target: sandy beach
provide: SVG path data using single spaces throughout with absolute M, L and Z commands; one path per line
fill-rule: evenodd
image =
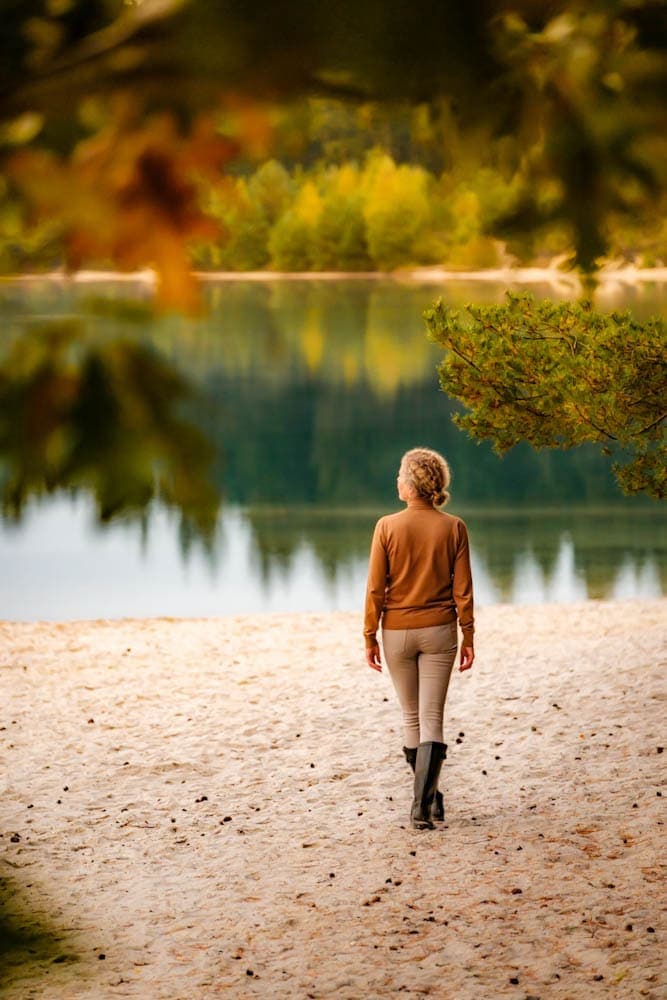
M 186 620 L 162 619 L 63 623 L 1 623 L 0 872 L 4 916 L 0 931 L 0 993 L 6 1000 L 137 998 L 375 998 L 399 995 L 464 1000 L 666 997 L 663 899 L 664 815 L 667 599 L 481 609 L 478 615 L 477 660 L 471 673 L 453 675 L 446 712 L 448 755 L 441 780 L 448 818 L 433 831 L 413 831 L 407 822 L 412 784 L 403 756 L 399 713 L 389 678 L 363 664 L 360 615 L 344 613 Z

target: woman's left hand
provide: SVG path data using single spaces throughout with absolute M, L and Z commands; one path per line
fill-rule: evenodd
M 379 645 L 376 645 L 366 648 L 366 661 L 369 667 L 379 672 L 382 672 L 382 663 Z
M 474 648 L 471 646 L 465 646 L 461 648 L 460 657 L 460 663 L 459 670 L 462 672 L 471 668 L 474 661 Z

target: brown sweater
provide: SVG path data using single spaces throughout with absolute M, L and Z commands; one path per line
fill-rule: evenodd
M 366 597 L 364 633 L 367 647 L 376 645 L 376 631 L 382 617 L 382 628 L 390 630 L 425 627 L 449 623 L 458 619 L 463 635 L 463 646 L 473 646 L 474 621 L 473 616 L 473 593 L 467 528 L 461 519 L 435 509 L 429 501 L 419 499 L 409 502 L 405 510 L 382 518 L 377 522 L 372 541 Z

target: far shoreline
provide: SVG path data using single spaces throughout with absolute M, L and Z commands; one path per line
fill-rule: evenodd
M 392 271 L 366 271 L 362 272 L 336 271 L 279 272 L 275 271 L 192 271 L 193 276 L 201 282 L 238 282 L 389 281 L 398 283 L 438 285 L 453 282 L 492 282 L 510 285 L 547 284 L 575 293 L 581 291 L 583 284 L 579 273 L 559 270 L 556 266 L 543 267 L 510 267 L 480 270 L 451 270 L 440 267 L 409 268 Z M 136 283 L 154 286 L 157 282 L 157 273 L 148 267 L 140 271 L 126 272 L 103 270 L 82 270 L 69 274 L 60 270 L 41 273 L 2 275 L 0 281 L 6 284 L 46 281 L 77 284 L 116 282 Z M 618 284 L 630 287 L 646 283 L 667 283 L 667 267 L 645 268 L 628 265 L 622 267 L 606 266 L 594 275 L 598 285 Z

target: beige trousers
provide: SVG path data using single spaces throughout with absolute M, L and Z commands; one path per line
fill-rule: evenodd
M 444 625 L 400 630 L 382 629 L 382 641 L 385 660 L 402 709 L 405 747 L 416 747 L 422 742 L 432 741 L 443 742 L 443 712 L 450 677 L 457 651 L 457 622 Z

